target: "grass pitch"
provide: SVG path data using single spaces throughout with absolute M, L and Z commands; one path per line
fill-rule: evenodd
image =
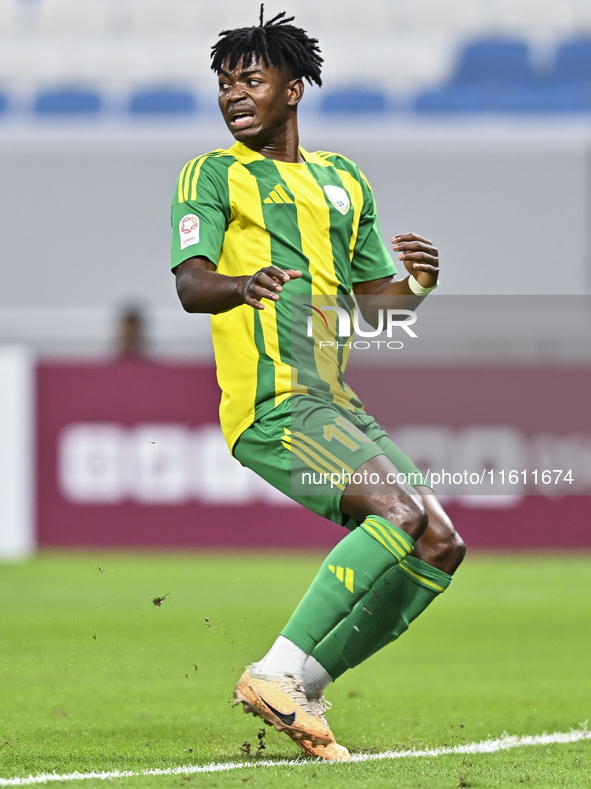
M 310 583 L 323 557 L 315 555 L 127 555 L 96 552 L 90 555 L 46 554 L 23 564 L 0 565 L 0 778 L 56 771 L 62 773 L 163 768 L 219 762 L 257 762 L 295 758 L 300 752 L 289 739 L 229 705 L 233 686 L 244 666 L 264 653 Z M 448 591 L 398 641 L 338 681 L 327 694 L 334 707 L 328 718 L 339 741 L 357 753 L 463 744 L 508 734 L 533 735 L 577 728 L 591 716 L 591 556 L 469 556 Z M 573 744 L 523 748 L 491 754 L 453 755 L 335 765 L 312 762 L 306 765 L 247 768 L 228 773 L 120 778 L 113 781 L 129 787 L 291 786 L 448 788 L 459 786 L 488 787 L 591 787 L 591 741 Z M 73 783 L 93 789 L 106 782 L 93 779 Z

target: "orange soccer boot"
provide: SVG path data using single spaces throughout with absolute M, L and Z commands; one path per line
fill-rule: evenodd
M 327 746 L 334 742 L 334 738 L 326 722 L 312 710 L 302 688 L 300 679 L 291 674 L 285 674 L 279 677 L 250 674 L 254 667 L 249 666 L 238 681 L 234 693 L 234 704 L 243 703 L 244 711 L 259 717 L 280 731 L 285 731 L 293 741 L 308 740 L 312 748 L 321 745 Z
M 347 748 L 338 744 L 331 732 L 332 737 L 332 741 L 326 745 L 322 744 L 315 745 L 311 741 L 304 739 L 300 739 L 294 740 L 304 754 L 323 759 L 327 761 L 351 761 L 352 758 Z M 325 714 L 327 709 L 331 707 L 330 703 L 325 700 L 323 693 L 319 696 L 314 698 L 308 698 L 306 706 L 308 712 L 312 715 L 320 718 L 329 729 Z
M 352 761 L 352 757 L 346 747 L 340 745 L 334 740 L 326 746 L 321 744 L 314 746 L 309 740 L 296 740 L 296 742 L 304 754 L 322 759 L 328 761 Z

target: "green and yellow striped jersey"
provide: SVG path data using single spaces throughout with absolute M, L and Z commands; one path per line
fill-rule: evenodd
M 292 342 L 294 333 L 306 336 L 307 317 L 292 305 L 310 303 L 318 296 L 349 300 L 353 284 L 394 275 L 396 270 L 390 254 L 381 241 L 373 196 L 367 181 L 354 163 L 339 154 L 301 151 L 305 163 L 288 163 L 269 159 L 238 142 L 227 150 L 216 150 L 188 162 L 179 176 L 172 205 L 172 268 L 191 257 L 203 256 L 216 265 L 219 273 L 230 276 L 252 275 L 265 266 L 302 270 L 303 277 L 288 282 L 278 302 L 264 300 L 265 310 L 256 310 L 246 304 L 211 318 L 218 380 L 222 393 L 220 416 L 222 429 L 231 450 L 242 432 L 257 419 L 295 392 L 320 391 L 350 411 L 363 406 L 342 379 L 348 353 L 321 356 L 316 350 L 308 354 L 309 370 L 295 369 L 292 360 Z M 337 313 L 325 312 L 330 331 L 336 336 Z

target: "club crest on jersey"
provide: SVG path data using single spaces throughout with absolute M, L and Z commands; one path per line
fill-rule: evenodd
M 188 214 L 181 219 L 179 224 L 180 244 L 181 249 L 184 249 L 199 242 L 199 218 L 193 214 Z
M 343 216 L 349 212 L 350 204 L 349 197 L 346 191 L 341 187 L 332 185 L 324 186 L 324 190 L 331 202 Z

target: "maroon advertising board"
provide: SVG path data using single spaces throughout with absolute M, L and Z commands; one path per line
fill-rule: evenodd
M 104 363 L 41 363 L 37 372 L 37 507 L 38 539 L 40 546 L 204 549 L 217 548 L 330 548 L 345 534 L 342 528 L 287 500 L 230 456 L 218 424 L 219 391 L 213 366 L 129 360 Z M 591 369 L 583 367 L 435 367 L 353 368 L 346 378 L 377 420 L 424 471 L 429 470 L 446 508 L 469 547 L 499 549 L 564 549 L 591 548 L 591 525 L 587 511 L 591 489 Z M 504 488 L 497 487 L 502 473 Z

